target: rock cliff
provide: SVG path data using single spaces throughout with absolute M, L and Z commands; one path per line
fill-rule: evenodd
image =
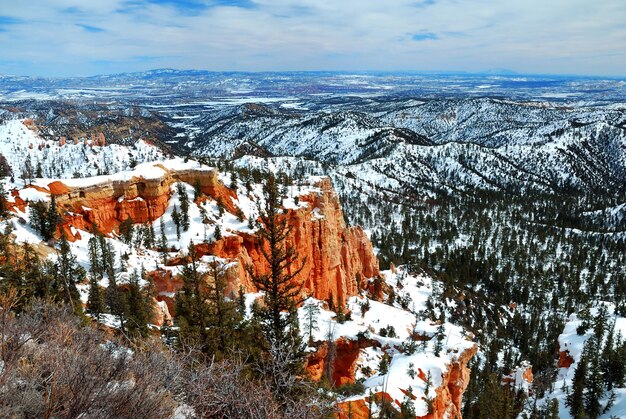
M 104 177 L 101 181 L 94 177 L 94 182 L 71 186 L 59 181 L 52 182 L 48 186 L 50 193 L 55 194 L 59 204 L 74 215 L 82 216 L 83 224 L 75 218 L 72 220 L 77 228 L 85 228 L 95 224 L 102 232 L 107 233 L 117 229 L 122 221 L 130 217 L 134 223 L 143 223 L 156 220 L 163 215 L 168 204 L 171 193 L 171 184 L 180 181 L 199 186 L 202 192 L 215 199 L 220 198 L 224 201 L 226 208 L 232 210 L 233 206 L 229 197 L 236 197 L 235 193 L 218 180 L 218 172 L 214 170 L 170 170 L 160 165 L 163 172 L 163 176 L 153 177 L 133 176 L 128 179 L 112 179 Z
M 297 250 L 299 262 L 303 264 L 302 270 L 296 279 L 302 283 L 304 293 L 326 302 L 332 306 L 345 305 L 347 298 L 356 295 L 360 287 L 365 285 L 364 280 L 379 275 L 378 262 L 369 239 L 361 227 L 346 227 L 338 198 L 328 178 L 323 178 L 315 185 L 320 191 L 301 196 L 300 201 L 306 202 L 308 206 L 289 210 L 286 214 L 291 231 L 287 239 L 288 244 Z M 237 235 L 225 237 L 206 246 L 197 248 L 201 254 L 211 254 L 238 261 L 236 277 L 240 278 L 247 289 L 254 289 L 244 266 L 251 264 L 261 271 L 267 270 L 268 266 L 262 255 L 258 237 L 249 234 L 233 232 Z

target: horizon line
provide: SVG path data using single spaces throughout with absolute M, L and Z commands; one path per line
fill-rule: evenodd
M 98 73 L 87 75 L 45 76 L 40 76 L 24 74 L 4 74 L 0 73 L 0 77 L 19 77 L 37 79 L 62 80 L 65 79 L 83 79 L 108 76 L 137 75 L 136 74 L 170 71 L 173 72 L 190 72 L 216 74 L 271 74 L 300 73 L 311 74 L 320 73 L 343 74 L 385 74 L 448 75 L 485 76 L 512 77 L 548 77 L 571 78 L 610 79 L 626 79 L 626 75 L 579 74 L 573 73 L 528 73 L 505 69 L 490 69 L 479 71 L 449 70 L 342 70 L 228 70 L 190 69 L 180 69 L 169 67 L 132 71 L 123 71 L 107 73 Z

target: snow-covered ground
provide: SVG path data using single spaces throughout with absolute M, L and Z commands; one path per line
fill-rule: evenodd
M 69 140 L 62 146 L 58 140 L 45 140 L 38 136 L 36 132 L 26 126 L 23 119 L 9 119 L 0 124 L 0 152 L 6 159 L 12 170 L 15 180 L 19 179 L 26 168 L 27 162 L 31 164 L 33 177 L 37 177 L 37 168 L 41 167 L 41 175 L 45 178 L 63 178 L 84 177 L 121 172 L 130 168 L 139 163 L 161 160 L 165 158 L 163 152 L 158 148 L 142 140 L 137 141 L 131 146 L 112 144 L 101 146 L 85 144 L 81 140 L 77 145 Z
M 310 298 L 299 311 L 299 321 L 306 341 L 309 337 L 307 332 L 309 305 L 317 305 L 320 311 L 313 334 L 313 341 L 326 341 L 331 335 L 333 340 L 344 338 L 350 340 L 367 339 L 380 344 L 362 349 L 356 364 L 355 378 L 363 383 L 365 390 L 362 394 L 349 397 L 345 401 L 354 401 L 379 392 L 385 392 L 397 401 L 412 403 L 418 417 L 428 414 L 427 399 L 435 399 L 435 389 L 442 384 L 442 375 L 446 373 L 450 364 L 463 352 L 476 346 L 462 328 L 447 322 L 437 322 L 426 317 L 427 301 L 439 285 L 429 276 L 424 274 L 410 275 L 401 267 L 394 271 L 381 271 L 382 280 L 396 293 L 396 301 L 391 305 L 368 298 L 365 294 L 349 298 L 348 306 L 352 316 L 344 322 L 338 322 L 335 311 L 323 310 L 323 303 Z M 388 371 L 384 374 L 380 370 L 382 358 L 389 359 Z M 423 343 L 412 340 L 415 335 L 425 336 Z M 413 352 L 406 347 L 412 341 L 416 346 Z M 410 390 L 416 399 L 407 398 L 405 392 Z M 432 380 L 428 386 L 424 378 L 429 376 Z
M 545 405 L 548 401 L 556 399 L 559 404 L 559 419 L 568 419 L 572 417 L 570 410 L 566 403 L 567 396 L 572 390 L 572 385 L 576 368 L 580 361 L 589 339 L 595 336 L 594 325 L 594 320 L 591 321 L 590 326 L 583 334 L 579 334 L 577 330 L 584 322 L 580 315 L 572 314 L 565 325 L 563 332 L 558 339 L 559 351 L 567 351 L 574 361 L 569 368 L 559 368 L 554 390 L 550 392 L 542 399 L 537 402 L 538 406 Z M 618 316 L 615 312 L 615 305 L 607 303 L 601 303 L 607 310 L 607 320 L 604 335 L 599 337 L 600 349 L 605 345 L 609 331 L 613 328 L 614 338 L 626 336 L 626 318 Z M 615 398 L 613 405 L 599 417 L 600 419 L 619 418 L 626 418 L 626 388 L 614 388 Z M 589 312 L 588 316 L 592 319 L 598 318 L 599 307 L 593 307 Z M 609 403 L 610 392 L 605 392 L 604 398 L 600 401 L 603 408 Z

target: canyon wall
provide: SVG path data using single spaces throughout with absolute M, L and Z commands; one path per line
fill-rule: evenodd
M 371 242 L 361 227 L 346 227 L 338 198 L 328 178 L 323 178 L 315 185 L 320 191 L 299 197 L 301 202 L 306 202 L 308 206 L 288 210 L 285 215 L 291 230 L 286 240 L 288 245 L 297 250 L 298 259 L 292 266 L 293 270 L 303 268 L 295 279 L 303 285 L 303 294 L 328 302 L 329 306 L 345 305 L 348 298 L 357 294 L 359 289 L 365 287 L 367 279 L 379 275 L 378 261 L 374 254 Z M 204 246 L 198 245 L 199 254 L 213 254 L 221 257 L 238 260 L 236 277 L 240 279 L 246 288 L 250 290 L 254 288 L 245 267 L 249 265 L 253 266 L 257 272 L 266 272 L 269 268 L 262 254 L 261 245 L 257 236 L 234 231 L 235 236 L 230 236 Z

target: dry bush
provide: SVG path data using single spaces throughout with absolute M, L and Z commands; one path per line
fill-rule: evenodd
M 198 362 L 198 358 L 191 353 L 182 354 L 170 352 L 158 341 L 145 340 L 129 349 L 129 341 L 122 341 L 96 328 L 84 325 L 68 308 L 48 303 L 41 303 L 34 305 L 17 316 L 9 309 L 19 297 L 15 294 L 0 294 L 0 418 L 171 418 L 178 407 L 185 404 L 187 417 L 204 418 L 300 418 L 305 419 L 327 417 L 333 412 L 333 403 L 321 395 L 316 387 L 296 378 L 285 375 L 290 358 L 276 353 L 272 364 L 274 380 L 258 378 L 258 373 L 243 361 L 236 359 L 213 362 Z M 276 380 L 292 392 L 296 389 L 297 397 L 278 397 L 272 389 Z
M 0 417 L 89 418 L 168 418 L 176 405 L 174 393 L 179 369 L 167 354 L 159 350 L 146 352 L 136 351 L 132 352 L 112 340 L 104 341 L 102 332 L 90 327 L 81 326 L 79 319 L 63 308 L 48 304 L 42 304 L 18 317 L 8 314 L 0 315 L 0 337 L 3 367 L 0 372 Z

